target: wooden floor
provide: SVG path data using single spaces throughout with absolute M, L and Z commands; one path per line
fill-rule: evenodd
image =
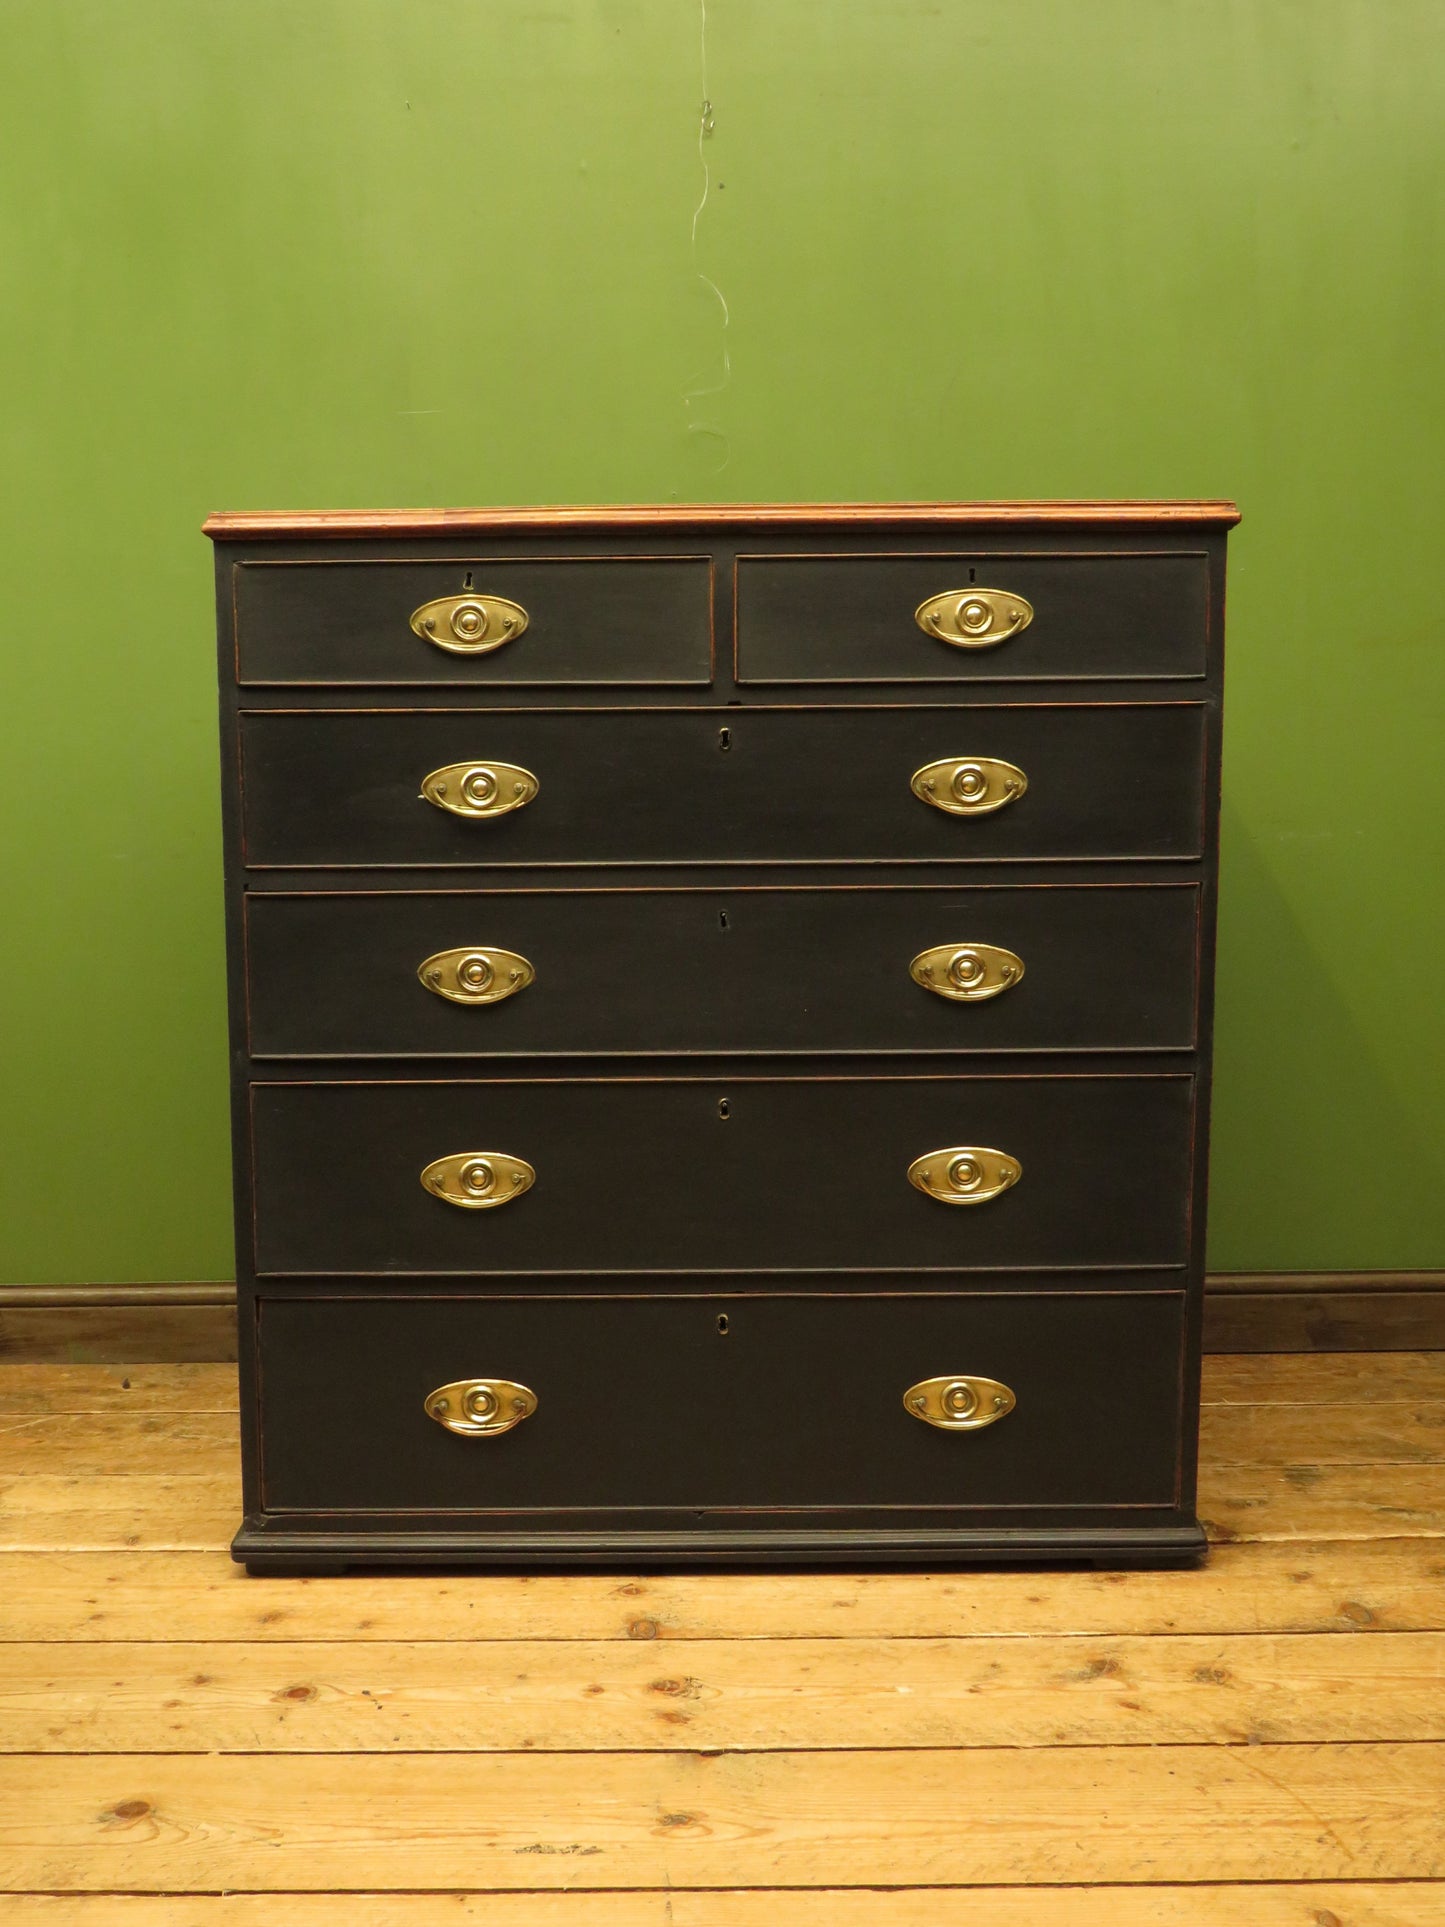
M 1202 1572 L 563 1576 L 413 1575 L 301 1581 L 246 1579 L 224 1552 L 238 1516 L 234 1385 L 225 1366 L 0 1366 L 0 1753 L 0 1922 L 95 1927 L 409 1927 L 449 1921 L 535 1927 L 935 1927 L 940 1919 L 1041 1927 L 1445 1927 L 1445 1353 L 1220 1357 L 1207 1362 L 1202 1510 L 1215 1546 Z

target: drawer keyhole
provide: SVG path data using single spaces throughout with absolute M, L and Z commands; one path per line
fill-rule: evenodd
M 718 1117 L 722 1120 L 727 1120 L 730 1116 L 730 1102 L 728 1098 L 724 1097 L 719 1099 L 718 1104 Z
M 732 742 L 730 729 L 725 726 L 719 729 L 718 743 L 719 750 L 725 752 L 731 749 Z
M 730 1328 L 728 1314 L 718 1314 L 716 1321 L 717 1330 L 720 1336 L 727 1336 Z
M 725 911 L 719 911 L 719 929 L 725 931 L 730 928 L 728 913 Z

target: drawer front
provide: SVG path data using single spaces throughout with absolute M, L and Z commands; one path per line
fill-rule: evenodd
M 337 1056 L 364 1058 L 595 1053 L 1185 1049 L 1194 1044 L 1198 894 L 1196 885 L 688 890 L 482 891 L 251 895 L 246 901 L 247 994 L 252 1054 L 260 1057 Z M 921 967 L 937 990 L 914 981 L 909 964 L 932 950 L 944 953 Z M 518 990 L 498 993 L 527 972 L 499 958 L 507 950 L 535 975 Z M 469 967 L 476 994 L 461 975 L 469 951 L 483 960 Z M 422 981 L 429 958 L 438 988 Z M 973 947 L 1011 954 L 1005 963 Z
M 1176 1293 L 982 1294 L 899 1297 L 632 1299 L 339 1298 L 261 1301 L 259 1329 L 265 1506 L 274 1511 L 677 1510 L 694 1531 L 705 1508 L 722 1524 L 745 1509 L 958 1508 L 1172 1506 L 1179 1468 L 1182 1300 Z M 911 1416 L 903 1394 L 920 1381 L 963 1373 L 1005 1385 L 1017 1401 L 1005 1417 L 976 1430 L 945 1430 Z M 474 1379 L 507 1381 L 536 1395 L 532 1414 L 498 1435 L 459 1435 L 428 1415 L 428 1400 L 439 1388 Z
M 742 683 L 937 682 L 997 680 L 1201 677 L 1205 673 L 1208 612 L 1208 561 L 1202 552 L 1120 555 L 995 555 L 972 553 L 739 557 L 736 578 L 736 675 Z
M 242 716 L 245 861 L 255 867 L 811 862 L 1193 857 L 1203 846 L 1203 707 L 1180 705 L 1048 705 L 649 711 L 251 712 Z M 984 813 L 954 814 L 920 799 L 910 786 L 915 773 L 942 760 L 977 758 L 1013 766 L 1027 778 L 1026 792 Z M 421 784 L 434 771 L 499 763 L 535 780 L 535 795 L 503 814 L 463 817 L 424 799 Z
M 237 679 L 243 684 L 410 685 L 707 685 L 712 675 L 712 568 L 707 557 L 246 563 L 233 568 Z
M 1187 1258 L 1193 1097 L 1190 1076 L 1122 1077 L 659 1078 L 253 1085 L 256 1262 L 259 1273 L 460 1274 L 662 1271 L 836 1271 L 1176 1265 Z M 914 1161 L 953 1147 L 974 1147 L 1018 1161 L 1018 1182 L 982 1203 L 944 1203 L 909 1182 Z M 427 1191 L 421 1175 L 438 1161 L 485 1154 L 516 1161 L 536 1174 L 530 1189 L 511 1189 L 512 1165 L 498 1166 L 499 1208 L 466 1208 Z

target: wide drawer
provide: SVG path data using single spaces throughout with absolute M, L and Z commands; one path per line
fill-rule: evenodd
M 690 1530 L 748 1509 L 1168 1507 L 1178 1502 L 1183 1299 L 1177 1293 L 979 1294 L 927 1296 L 644 1299 L 337 1298 L 261 1301 L 259 1322 L 263 1500 L 269 1511 L 500 1513 L 675 1509 Z M 1005 1416 L 973 1430 L 946 1430 L 912 1415 L 903 1398 L 913 1386 L 938 1377 L 993 1380 L 1016 1400 Z M 506 1432 L 459 1434 L 429 1415 L 434 1394 L 470 1380 L 499 1380 L 535 1395 L 535 1410 Z
M 251 712 L 242 715 L 244 861 L 253 867 L 810 862 L 1193 857 L 1202 848 L 1204 709 L 1196 703 L 1152 705 L 952 705 L 868 708 Z M 995 808 L 957 813 L 922 800 L 910 785 L 925 767 L 947 760 L 988 759 L 1022 773 L 1028 788 Z M 481 794 L 534 795 L 502 814 L 462 815 L 423 796 L 424 779 L 443 771 L 454 803 L 474 770 L 482 771 Z
M 1208 558 L 1199 552 L 1080 555 L 954 553 L 739 556 L 736 574 L 736 667 L 741 683 L 940 682 L 971 680 L 1186 678 L 1205 674 L 1208 611 Z
M 1126 886 L 691 889 L 252 894 L 246 898 L 247 1004 L 252 1055 L 383 1057 L 598 1053 L 1178 1049 L 1194 1044 L 1198 886 L 1157 884 Z
M 980 1076 L 523 1079 L 380 1083 L 277 1083 L 252 1086 L 256 1268 L 262 1275 L 804 1270 L 822 1276 L 864 1270 L 1175 1265 L 1187 1258 L 1194 1084 L 1188 1075 L 1136 1076 Z M 1015 1183 L 983 1201 L 948 1203 L 909 1182 L 914 1162 L 937 1151 L 986 1153 L 969 1197 L 983 1200 L 999 1173 L 995 1152 L 1022 1167 Z M 444 1159 L 456 1162 L 432 1178 L 469 1202 L 454 1203 L 426 1188 L 422 1175 Z M 460 1173 L 484 1157 L 487 1163 L 468 1194 Z M 530 1189 L 513 1186 L 520 1166 L 535 1174 Z
M 711 562 L 706 556 L 657 558 L 443 559 L 432 561 L 252 561 L 233 566 L 236 673 L 241 684 L 418 685 L 706 685 L 712 674 Z

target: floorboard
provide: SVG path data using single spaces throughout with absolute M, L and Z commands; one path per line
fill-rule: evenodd
M 166 1895 L 32 1896 L 0 1899 L 0 1915 L 10 1927 L 511 1927 L 784 1927 L 931 1927 L 965 1909 L 996 1927 L 1445 1927 L 1445 1884 L 1353 1882 L 1129 1887 L 965 1888 L 663 1891 L 481 1894 L 413 1893 Z
M 38 1472 L 0 1478 L 0 1551 L 225 1551 L 234 1533 L 240 1513 L 239 1479 L 235 1471 L 161 1473 L 120 1471 L 84 1474 Z M 1290 1465 L 1226 1465 L 1201 1468 L 1198 1514 L 1210 1539 L 1218 1543 L 1369 1539 L 1402 1535 L 1445 1539 L 1445 1465 L 1408 1463 L 1380 1466 Z
M 1445 1741 L 1440 1635 L 1404 1632 L 1354 1639 L 1238 1633 L 1211 1637 L 880 1639 L 694 1641 L 673 1650 L 617 1641 L 378 1644 L 0 1644 L 0 1752 L 404 1752 L 625 1751 L 901 1748 L 1420 1740 Z
M 0 1553 L 0 1640 L 248 1641 L 727 1640 L 1132 1634 L 1445 1630 L 1445 1547 L 1430 1539 L 1217 1546 L 1203 1569 L 1186 1571 L 805 1572 L 673 1574 L 355 1573 L 327 1580 L 252 1578 L 216 1553 Z
M 1345 1405 L 1363 1402 L 1407 1402 L 1422 1398 L 1445 1401 L 1445 1351 L 1341 1354 L 1238 1354 L 1204 1359 L 1202 1405 Z M 68 1365 L 0 1364 L 0 1413 L 134 1411 L 178 1413 L 235 1413 L 237 1372 L 232 1364 Z
M 1209 1406 L 1202 1414 L 1201 1451 L 1215 1473 L 1227 1467 L 1366 1466 L 1438 1463 L 1445 1459 L 1445 1400 L 1416 1399 L 1333 1405 Z M 174 1413 L 123 1409 L 96 1412 L 0 1413 L 0 1453 L 8 1473 L 97 1477 L 116 1473 L 162 1475 L 183 1467 L 188 1476 L 234 1477 L 236 1422 L 234 1411 Z
M 1196 1745 L 759 1753 L 349 1755 L 326 1766 L 302 1755 L 11 1757 L 0 1834 L 0 1886 L 8 1890 L 344 1889 L 363 1865 L 368 1887 L 488 1889 L 963 1884 L 1445 1878 L 1445 1744 L 1332 1744 L 1318 1745 Z

